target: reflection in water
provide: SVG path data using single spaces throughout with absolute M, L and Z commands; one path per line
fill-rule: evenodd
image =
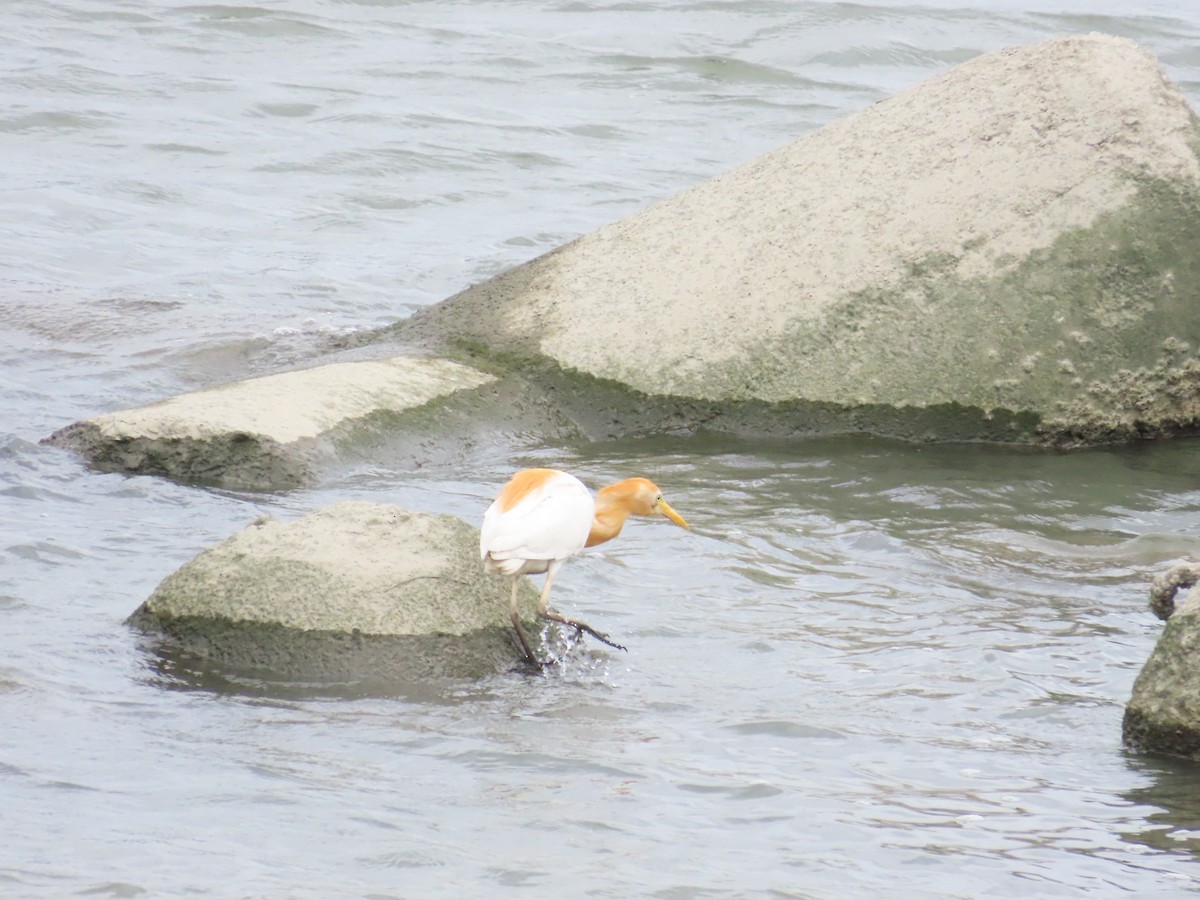
M 1186 853 L 1200 857 L 1200 772 L 1194 763 L 1129 754 L 1129 768 L 1146 778 L 1143 785 L 1125 791 L 1123 797 L 1139 808 L 1138 829 L 1122 833 L 1122 839 L 1157 850 Z
M 462 646 L 466 638 L 422 638 L 417 640 L 298 632 L 281 628 L 257 628 L 241 624 L 221 630 L 238 634 L 236 646 L 215 646 L 211 643 L 187 642 L 155 633 L 138 632 L 136 639 L 147 673 L 144 683 L 164 689 L 282 700 L 389 698 L 421 703 L 448 702 L 484 680 L 482 675 L 446 674 L 457 667 L 454 661 L 467 656 L 476 665 L 481 653 Z M 538 637 L 539 645 L 554 664 L 534 670 L 521 662 L 514 646 L 500 659 L 501 664 L 483 674 L 547 680 L 604 681 L 609 667 L 608 656 L 591 648 L 574 632 L 546 625 Z M 244 661 L 256 657 L 262 664 L 250 667 Z

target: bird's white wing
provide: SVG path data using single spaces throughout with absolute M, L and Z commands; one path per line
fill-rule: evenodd
M 509 559 L 544 560 L 564 559 L 577 553 L 584 547 L 594 519 L 595 509 L 593 498 L 587 488 L 575 476 L 557 472 L 532 489 L 509 509 L 503 511 L 499 497 L 489 508 L 484 517 L 481 536 L 481 554 L 497 560 Z

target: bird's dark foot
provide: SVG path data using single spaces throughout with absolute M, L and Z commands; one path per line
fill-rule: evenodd
M 557 661 L 553 659 L 544 661 L 537 659 L 533 659 L 525 658 L 520 664 L 512 670 L 515 673 L 527 675 L 538 675 L 543 673 L 557 665 Z
M 534 653 L 517 614 L 513 612 L 511 619 L 517 637 L 527 664 L 530 668 L 540 671 L 545 668 L 547 664 L 542 662 Z
M 608 635 L 600 632 L 583 622 L 566 618 L 555 613 L 547 611 L 539 614 L 544 618 L 575 628 L 577 633 L 585 632 L 606 645 L 619 650 L 627 652 L 627 648 L 611 640 Z

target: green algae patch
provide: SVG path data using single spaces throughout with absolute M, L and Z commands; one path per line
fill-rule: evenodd
M 993 277 L 960 277 L 961 256 L 937 251 L 912 262 L 897 283 L 853 292 L 816 315 L 796 315 L 788 327 L 755 340 L 741 338 L 742 351 L 681 374 L 673 364 L 664 364 L 653 377 L 618 361 L 611 377 L 562 366 L 524 332 L 512 335 L 501 326 L 502 311 L 476 316 L 479 299 L 430 315 L 443 350 L 498 372 L 511 371 L 541 392 L 558 436 L 569 434 L 571 422 L 585 435 L 600 438 L 636 433 L 670 433 L 706 428 L 743 434 L 806 435 L 861 431 L 919 440 L 980 440 L 1073 446 L 1194 433 L 1200 426 L 1200 193 L 1160 179 L 1142 179 L 1123 208 L 1101 215 L 1090 227 L 1073 229 L 1021 261 L 1006 259 Z M 521 410 L 529 394 L 513 389 L 493 409 Z M 530 274 L 520 269 L 499 278 L 497 292 Z M 982 243 L 974 240 L 963 252 L 980 252 Z
M 554 404 L 559 418 L 571 422 L 580 438 L 596 441 L 651 435 L 678 435 L 704 432 L 770 439 L 860 433 L 899 438 L 917 442 L 981 440 L 1008 443 L 1034 442 L 1041 421 L 1035 414 L 999 408 L 985 411 L 951 402 L 922 407 L 871 403 L 845 405 L 821 401 L 703 400 L 685 396 L 647 394 L 614 379 L 599 378 L 582 372 L 558 370 L 545 358 L 527 363 L 524 378 L 531 390 Z
M 155 475 L 190 484 L 250 491 L 281 491 L 300 487 L 312 478 L 317 463 L 328 454 L 328 443 L 321 439 L 303 439 L 286 445 L 265 435 L 237 431 L 200 437 L 125 434 L 118 436 L 109 435 L 93 421 L 81 421 L 61 429 L 46 439 L 45 443 L 79 452 L 96 471 L 127 474 Z
M 183 655 L 193 667 L 200 666 L 227 678 L 254 679 L 263 682 L 300 682 L 311 686 L 369 682 L 376 685 L 399 685 L 436 678 L 479 679 L 516 666 L 512 628 L 495 625 L 463 635 L 379 635 L 359 631 L 305 630 L 267 622 L 231 621 L 200 616 L 158 616 L 140 608 L 128 619 L 129 626 L 151 637 L 150 650 L 166 660 Z
M 782 400 L 802 397 L 846 408 L 895 407 L 899 421 L 907 410 L 928 420 L 924 410 L 952 405 L 967 415 L 941 417 L 952 435 L 961 437 L 966 418 L 980 423 L 979 438 L 996 438 L 992 419 L 1016 417 L 1039 424 L 1011 436 L 1055 443 L 1089 443 L 1195 430 L 1200 419 L 1196 348 L 1200 341 L 1200 195 L 1159 180 L 1145 180 L 1124 208 L 1101 216 L 1091 228 L 1070 230 L 1044 249 L 992 278 L 959 278 L 955 259 L 943 253 L 916 261 L 898 284 L 855 292 L 817 317 L 798 317 L 784 333 L 766 337 L 730 361 L 716 364 L 681 386 L 667 369 L 659 374 L 679 392 L 713 398 Z

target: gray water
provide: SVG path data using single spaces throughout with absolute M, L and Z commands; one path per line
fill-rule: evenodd
M 1161 627 L 1144 606 L 1149 579 L 1174 561 L 1200 554 L 1200 450 L 1195 442 L 1061 454 L 978 446 L 912 446 L 858 437 L 778 444 L 658 438 L 596 446 L 482 448 L 454 469 L 365 460 L 316 487 L 280 496 L 238 494 L 94 473 L 38 440 L 75 419 L 311 359 L 336 335 L 378 326 L 989 49 L 1097 29 L 1138 39 L 1200 106 L 1200 4 L 1143 0 L 942 2 L 420 2 L 291 0 L 256 4 L 12 0 L 0 6 L 0 889 L 2 897 L 756 897 L 1182 895 L 1200 886 L 1200 777 L 1192 767 L 1127 753 L 1119 743 L 1122 708 Z M 656 479 L 695 532 L 643 523 L 563 570 L 556 603 L 630 646 L 627 655 L 593 646 L 547 676 L 504 674 L 486 681 L 320 690 L 221 677 L 143 645 L 122 623 L 165 575 L 265 511 L 285 519 L 350 496 L 478 518 L 511 469 L 533 463 L 567 467 L 595 485 L 639 471 Z

